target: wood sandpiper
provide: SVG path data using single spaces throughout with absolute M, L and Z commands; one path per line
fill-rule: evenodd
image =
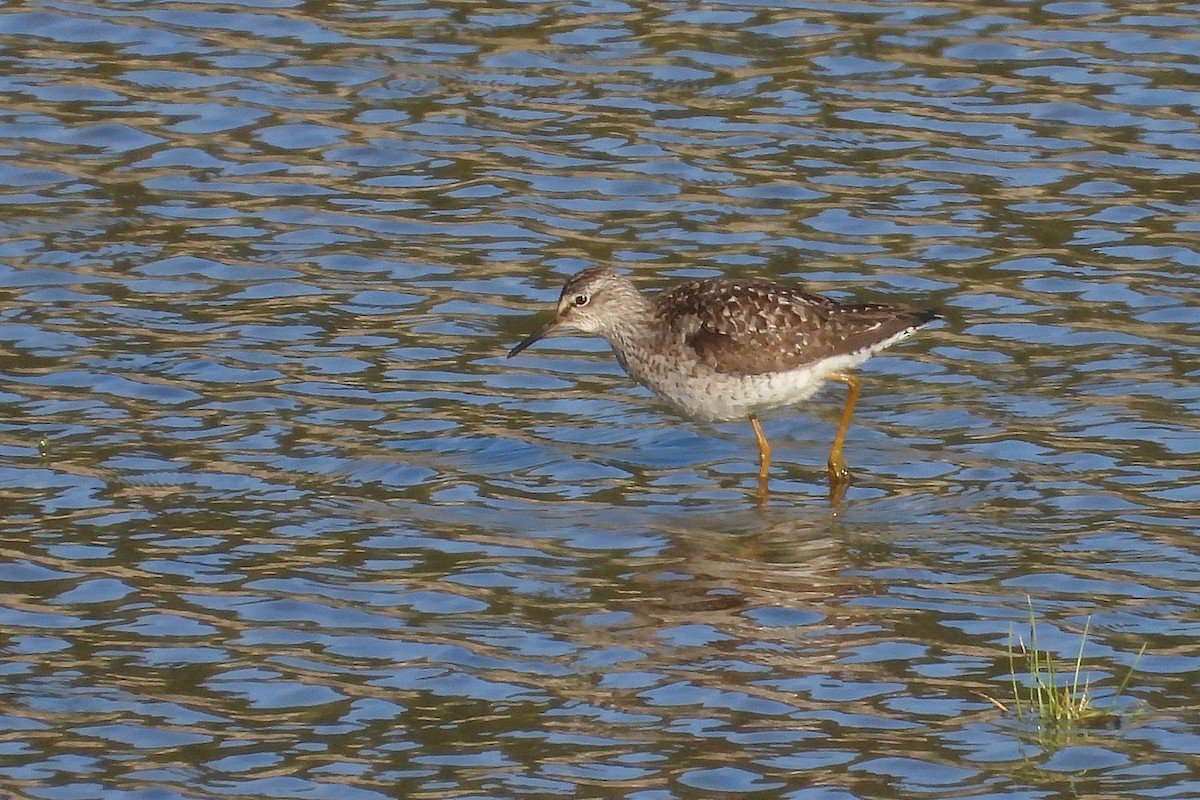
M 648 298 L 629 279 L 607 266 L 586 268 L 569 279 L 562 290 L 555 317 L 511 349 L 510 358 L 559 328 L 574 328 L 606 339 L 626 373 L 687 417 L 711 422 L 749 418 L 759 446 L 759 499 L 766 501 L 771 449 L 757 417 L 761 412 L 804 401 L 828 379 L 845 383 L 850 389 L 828 460 L 831 499 L 840 500 L 850 475 L 842 448 L 861 386 L 847 371 L 939 317 L 934 310 L 907 310 L 886 305 L 845 303 L 774 282 L 717 278 L 687 281 Z

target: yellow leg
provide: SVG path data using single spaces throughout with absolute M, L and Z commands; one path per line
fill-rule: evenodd
M 833 444 L 831 450 L 828 463 L 831 485 L 838 484 L 844 484 L 849 481 L 850 475 L 847 462 L 843 454 L 843 445 L 860 392 L 860 381 L 854 376 L 843 373 L 832 373 L 827 376 L 829 380 L 834 380 L 845 383 L 848 387 L 848 395 Z
M 771 458 L 771 448 L 763 432 L 758 419 L 755 415 L 750 415 L 749 419 L 753 428 L 759 448 L 760 459 L 759 482 L 759 495 L 760 501 L 765 501 L 767 493 L 768 479 L 768 474 Z

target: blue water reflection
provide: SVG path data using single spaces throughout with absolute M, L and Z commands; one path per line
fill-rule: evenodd
M 0 524 L 0 669 L 6 677 L 0 781 L 14 797 L 632 797 L 1057 797 L 1065 780 L 1083 796 L 1189 797 L 1195 773 L 1200 465 L 1194 176 L 1200 168 L 1193 12 L 1184 6 L 833 4 L 634 7 L 605 0 L 554 6 L 143 3 L 27 4 L 0 16 L 3 158 L 0 172 Z M 857 477 L 838 513 L 827 505 L 823 464 L 840 405 L 836 387 L 765 422 L 776 451 L 772 503 L 754 507 L 755 449 L 747 426 L 682 422 L 627 380 L 599 339 L 557 336 L 517 363 L 503 356 L 553 304 L 563 277 L 594 263 L 616 263 L 648 289 L 717 272 L 778 278 L 838 296 L 942 307 L 947 322 L 864 367 L 865 393 L 846 449 Z M 1027 632 L 1031 601 L 1040 644 L 1067 668 L 1081 648 L 1092 695 L 1118 708 L 1121 725 L 1052 736 L 997 710 L 989 698 L 1011 701 L 1008 644 Z M 1136 663 L 1125 697 L 1112 694 Z

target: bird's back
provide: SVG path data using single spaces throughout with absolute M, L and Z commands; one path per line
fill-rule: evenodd
M 831 359 L 843 362 L 836 368 L 849 368 L 933 320 L 938 315 L 930 310 L 910 311 L 880 304 L 843 304 L 832 299 L 778 283 L 716 278 L 686 282 L 657 295 L 653 302 L 655 312 L 673 338 L 694 353 L 700 363 L 719 373 L 734 375 L 756 375 L 787 372 L 812 367 Z

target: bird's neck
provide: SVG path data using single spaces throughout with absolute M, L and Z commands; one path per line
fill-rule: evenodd
M 634 289 L 630 296 L 623 299 L 622 315 L 605 330 L 600 332 L 612 347 L 622 367 L 636 377 L 639 365 L 644 361 L 647 355 L 659 349 L 657 339 L 663 332 L 658 324 L 654 304 Z

